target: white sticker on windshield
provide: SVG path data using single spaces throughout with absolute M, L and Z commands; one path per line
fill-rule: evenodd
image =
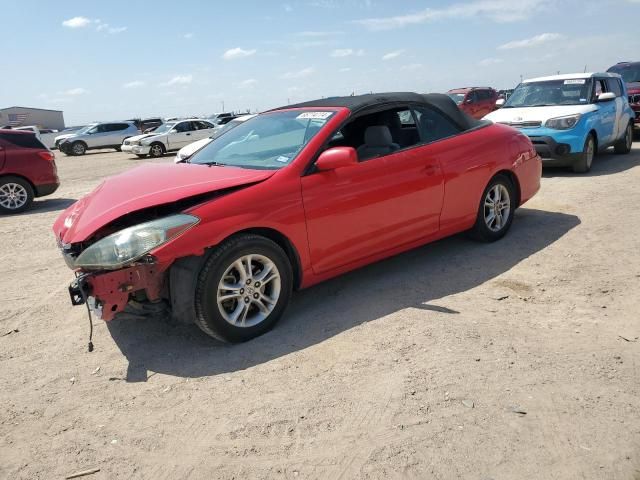
M 287 163 L 289 161 L 289 157 L 284 156 L 280 156 L 275 159 L 275 160 L 282 163 Z
M 571 79 L 569 80 L 565 80 L 564 83 L 565 85 L 576 84 L 582 85 L 586 83 L 586 80 L 584 79 Z
M 333 112 L 305 112 L 295 117 L 298 119 L 325 119 L 329 117 Z

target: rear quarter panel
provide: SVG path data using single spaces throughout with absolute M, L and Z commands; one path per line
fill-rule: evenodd
M 433 144 L 438 147 L 434 152 L 440 159 L 445 181 L 445 191 L 440 223 L 441 232 L 453 232 L 471 228 L 475 221 L 482 193 L 493 176 L 500 171 L 507 171 L 516 176 L 523 200 L 530 198 L 539 187 L 541 167 L 541 162 L 527 137 L 507 126 L 494 124 Z

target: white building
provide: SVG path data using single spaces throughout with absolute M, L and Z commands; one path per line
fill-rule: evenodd
M 15 106 L 6 108 L 0 109 L 0 127 L 9 125 L 13 127 L 22 126 L 37 126 L 46 129 L 64 130 L 65 126 L 64 120 L 63 111 Z

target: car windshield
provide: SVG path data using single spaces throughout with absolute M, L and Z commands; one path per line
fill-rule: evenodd
M 465 97 L 465 94 L 461 93 L 448 93 L 448 95 L 456 104 L 460 105 L 463 101 Z
M 98 125 L 96 124 L 90 124 L 92 125 L 88 125 L 82 128 L 76 132 L 78 135 L 87 133 L 90 130 L 96 126 Z
M 291 163 L 303 148 L 320 130 L 335 113 L 331 111 L 280 111 L 260 115 L 244 122 L 215 139 L 196 153 L 191 159 L 190 163 L 217 165 L 224 165 L 255 169 L 279 169 Z
M 640 82 L 640 64 L 636 64 L 632 65 L 617 65 L 609 69 L 608 72 L 613 73 L 619 74 L 623 79 L 625 83 Z
M 171 123 L 166 123 L 159 126 L 154 130 L 153 129 L 153 133 L 165 133 L 172 129 L 176 124 L 178 122 L 169 122 Z
M 571 79 L 554 80 L 534 82 L 528 82 L 520 84 L 506 102 L 502 108 L 534 107 L 541 106 L 570 105 L 580 105 L 589 103 L 592 83 L 591 79 L 583 78 Z

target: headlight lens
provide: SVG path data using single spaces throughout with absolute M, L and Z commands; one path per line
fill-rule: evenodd
M 567 130 L 573 128 L 577 124 L 581 117 L 580 113 L 568 116 L 558 117 L 547 120 L 545 126 L 552 129 L 563 130 Z
M 104 238 L 89 247 L 78 256 L 75 263 L 76 267 L 91 269 L 118 269 L 140 258 L 155 248 L 179 236 L 199 221 L 197 217 L 185 214 L 177 214 L 171 216 L 129 227 Z

